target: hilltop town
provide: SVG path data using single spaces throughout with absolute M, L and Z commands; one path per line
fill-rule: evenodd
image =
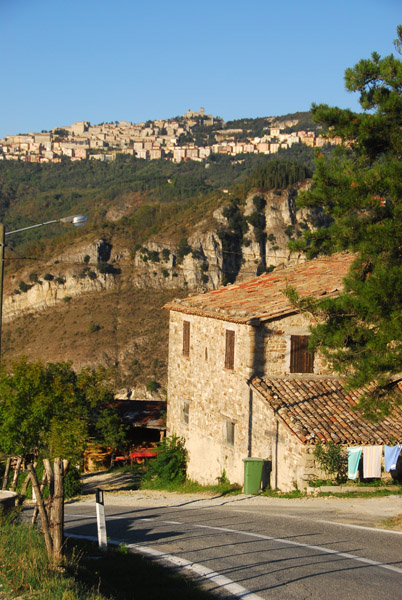
M 310 147 L 320 147 L 329 143 L 335 146 L 341 142 L 340 138 L 328 138 L 313 131 L 297 130 L 298 119 L 281 123 L 272 118 L 266 119 L 271 121 L 260 136 L 247 135 L 247 131 L 242 128 L 228 128 L 223 119 L 206 114 L 202 107 L 199 112 L 188 111 L 181 117 L 134 124 L 128 121 L 122 121 L 92 125 L 87 121 L 79 121 L 70 126 L 57 127 L 47 132 L 10 135 L 0 140 L 0 160 L 12 160 L 41 163 L 48 162 L 61 162 L 62 158 L 78 161 L 89 159 L 105 161 L 114 160 L 119 153 L 130 155 L 147 160 L 167 159 L 178 163 L 189 160 L 201 161 L 213 154 L 222 154 L 233 156 L 248 153 L 275 154 L 280 149 L 290 148 L 294 144 L 304 144 Z

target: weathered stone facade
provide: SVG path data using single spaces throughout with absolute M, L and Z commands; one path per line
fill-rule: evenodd
M 243 483 L 244 472 L 243 459 L 249 456 L 267 459 L 271 468 L 271 486 L 285 490 L 305 487 L 312 465 L 306 448 L 274 414 L 273 410 L 262 396 L 250 389 L 248 382 L 253 375 L 283 375 L 289 372 L 290 335 L 308 333 L 308 322 L 303 315 L 291 315 L 269 325 L 254 326 L 171 311 L 169 341 L 169 370 L 167 428 L 168 435 L 175 434 L 184 437 L 189 455 L 188 476 L 204 484 L 212 484 L 225 472 L 230 481 Z M 226 330 L 235 331 L 234 369 L 225 368 Z M 188 356 L 183 355 L 183 321 L 190 322 L 190 339 Z M 325 364 L 317 356 L 314 364 L 315 374 L 325 374 Z M 233 440 L 228 437 L 228 428 L 234 433 Z

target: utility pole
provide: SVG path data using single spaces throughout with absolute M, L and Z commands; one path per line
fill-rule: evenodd
M 2 316 L 3 294 L 4 267 L 5 243 L 5 229 L 4 224 L 0 223 L 0 358 L 2 357 L 1 350 L 2 350 L 1 345 L 2 321 Z

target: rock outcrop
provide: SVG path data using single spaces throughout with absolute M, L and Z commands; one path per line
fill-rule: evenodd
M 309 184 L 305 183 L 286 190 L 257 191 L 251 192 L 239 210 L 238 218 L 242 220 L 242 234 L 237 238 L 231 232 L 225 205 L 215 211 L 212 220 L 200 222 L 186 240 L 182 240 L 179 244 L 165 243 L 151 239 L 133 254 L 125 247 L 112 240 L 98 240 L 78 246 L 71 246 L 45 266 L 51 273 L 37 273 L 36 281 L 28 271 L 17 276 L 30 282 L 15 290 L 17 278 L 9 279 L 5 288 L 3 315 L 4 321 L 9 321 L 25 313 L 31 313 L 50 308 L 60 302 L 67 302 L 78 295 L 100 293 L 120 285 L 122 280 L 135 288 L 173 289 L 184 288 L 189 292 L 215 289 L 231 281 L 247 279 L 282 265 L 304 261 L 303 254 L 290 252 L 287 247 L 289 239 L 300 236 L 303 230 L 313 227 L 314 217 L 308 210 L 296 211 L 295 199 L 299 190 Z M 230 250 L 224 242 L 226 234 L 230 236 Z

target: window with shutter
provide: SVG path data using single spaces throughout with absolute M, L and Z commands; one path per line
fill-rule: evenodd
M 183 321 L 183 350 L 182 352 L 183 356 L 187 356 L 188 358 L 190 351 L 190 322 L 187 321 Z
M 234 369 L 234 362 L 235 340 L 235 332 L 231 330 L 226 330 L 225 358 L 225 368 L 232 370 Z
M 226 444 L 233 446 L 234 446 L 235 427 L 235 423 L 227 419 L 225 421 L 225 440 Z
M 183 401 L 182 408 L 182 422 L 184 425 L 188 425 L 189 423 L 189 402 L 187 401 Z
M 314 373 L 314 353 L 308 351 L 309 336 L 295 335 L 291 335 L 290 373 Z

